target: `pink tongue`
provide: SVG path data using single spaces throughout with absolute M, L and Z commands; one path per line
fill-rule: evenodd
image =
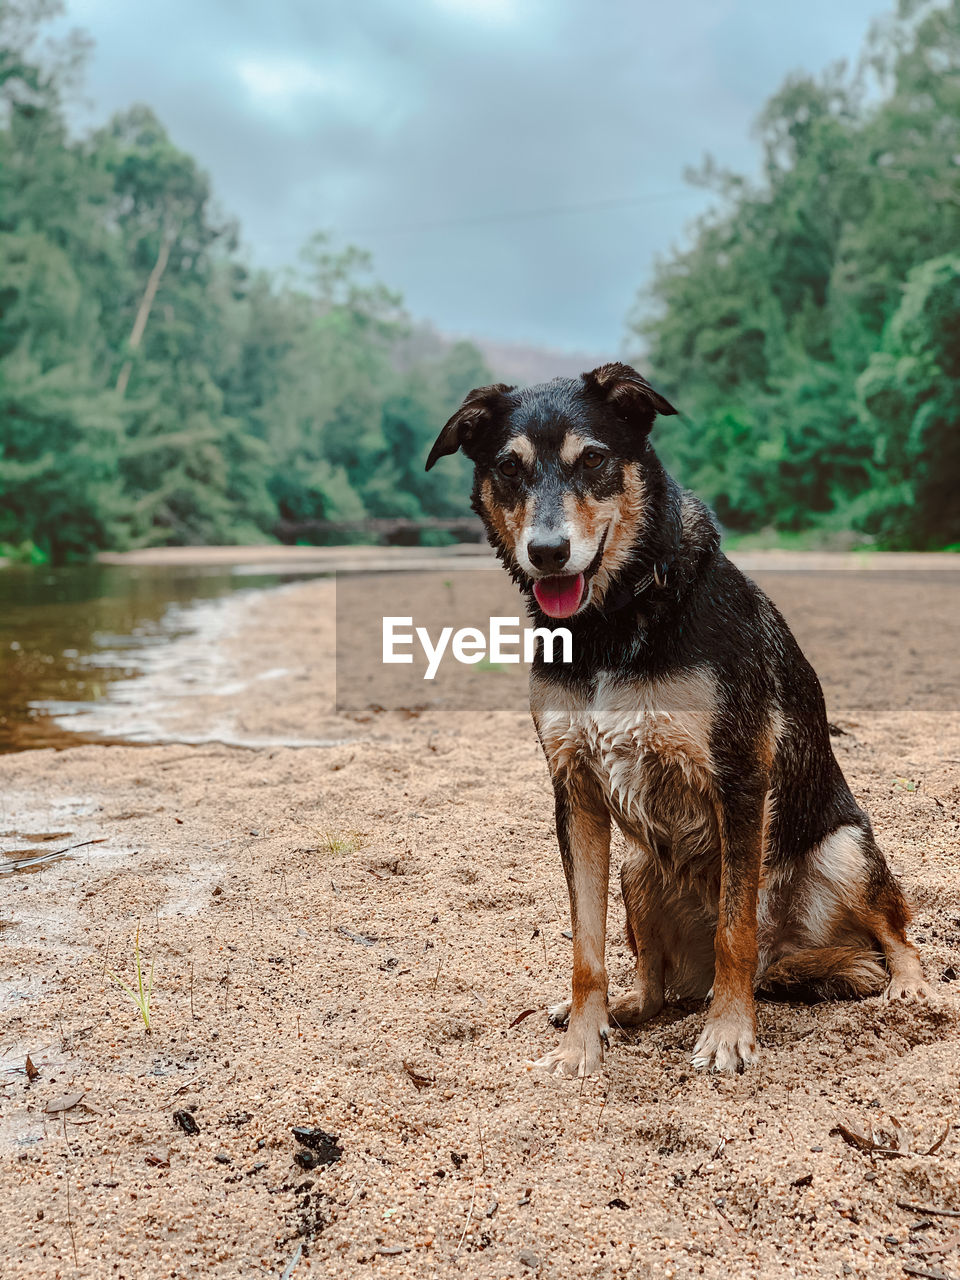
M 566 618 L 575 613 L 580 605 L 584 586 L 584 578 L 582 574 L 564 576 L 555 576 L 537 580 L 533 585 L 533 594 L 544 613 L 553 618 Z

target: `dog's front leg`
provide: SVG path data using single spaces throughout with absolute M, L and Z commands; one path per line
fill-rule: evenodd
M 757 904 L 762 850 L 764 789 L 751 789 L 723 797 L 720 806 L 721 852 L 721 882 L 715 945 L 715 965 L 713 995 L 705 1026 L 693 1050 L 693 1066 L 723 1072 L 742 1072 L 756 1057 L 756 1025 L 754 989 L 758 957 L 757 934 Z
M 607 978 L 605 966 L 605 944 L 610 852 L 610 818 L 600 791 L 588 774 L 577 774 L 554 779 L 557 835 L 569 893 L 573 939 L 572 995 L 568 1026 L 558 1047 L 536 1063 L 556 1074 L 570 1076 L 589 1075 L 600 1069 L 609 1033 L 607 1010 Z

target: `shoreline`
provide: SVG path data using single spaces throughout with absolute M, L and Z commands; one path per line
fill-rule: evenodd
M 239 567 L 250 566 L 315 574 L 462 569 L 488 569 L 497 567 L 497 560 L 486 544 L 470 543 L 438 547 L 385 547 L 368 545 L 319 547 L 254 544 L 242 546 L 167 547 L 99 553 L 94 562 L 105 566 L 170 568 Z M 729 559 L 747 574 L 769 572 L 887 572 L 891 573 L 960 572 L 960 554 L 951 552 L 906 552 L 872 551 L 839 552 L 766 549 L 747 551 L 726 551 Z M 25 565 L 0 557 L 0 570 L 42 570 L 50 566 Z
M 498 562 L 486 544 L 476 543 L 437 548 L 357 546 L 326 547 L 276 546 L 157 548 L 117 553 L 100 553 L 99 564 L 140 566 L 233 565 L 307 566 L 328 572 L 347 571 L 383 571 L 440 568 L 495 568 Z M 910 572 L 944 571 L 960 573 L 960 554 L 945 552 L 888 552 L 884 551 L 830 552 L 782 550 L 727 551 L 728 558 L 745 572 Z

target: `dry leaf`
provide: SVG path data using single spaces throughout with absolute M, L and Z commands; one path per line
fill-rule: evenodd
M 32 1082 L 34 1080 L 41 1074 L 29 1055 L 26 1055 L 25 1069 L 28 1080 Z
M 949 1133 L 952 1126 L 952 1120 L 947 1122 L 940 1136 L 930 1147 L 926 1152 L 921 1154 L 931 1155 L 936 1153 L 944 1143 Z
M 917 1149 L 911 1136 L 896 1117 L 890 1116 L 875 1128 L 871 1125 L 862 1131 L 849 1124 L 839 1123 L 831 1130 L 856 1149 L 872 1154 L 890 1157 L 902 1157 L 914 1155 L 928 1156 L 936 1153 L 944 1143 L 952 1126 L 952 1120 L 948 1121 L 942 1133 L 929 1147 Z
M 83 1100 L 86 1090 L 58 1097 L 48 1102 L 45 1107 L 45 1112 L 51 1114 L 63 1112 L 71 1109 L 79 1104 Z
M 169 1167 L 170 1159 L 170 1155 L 169 1148 L 155 1148 L 144 1151 L 144 1159 L 147 1164 L 154 1166 L 165 1167 Z
M 510 1029 L 514 1028 L 527 1018 L 537 1011 L 534 1009 L 528 1009 L 521 1012 L 509 1025 Z

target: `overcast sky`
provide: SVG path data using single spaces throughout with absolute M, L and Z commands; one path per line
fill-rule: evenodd
M 854 59 L 882 0 L 272 0 L 67 0 L 69 23 L 86 29 L 96 42 L 87 80 L 88 119 L 98 122 L 115 110 L 143 100 L 156 110 L 174 139 L 210 172 L 222 208 L 239 217 L 250 259 L 273 267 L 293 262 L 306 236 L 322 227 L 372 250 L 380 277 L 404 294 L 409 310 L 447 332 L 605 354 L 621 349 L 625 318 L 657 255 L 668 251 L 709 197 L 683 183 L 683 169 L 710 151 L 723 164 L 751 171 L 758 156 L 750 125 L 766 99 L 792 69 L 819 70 L 836 58 Z

